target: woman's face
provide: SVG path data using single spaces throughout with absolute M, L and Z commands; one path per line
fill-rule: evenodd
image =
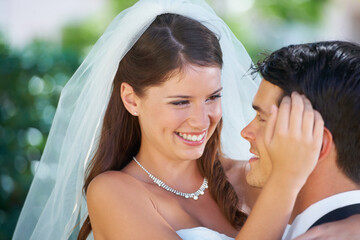
M 159 86 L 154 86 L 149 88 L 145 91 L 145 95 L 138 100 L 139 120 L 142 134 L 141 145 L 141 150 L 153 156 L 181 160 L 193 160 L 199 158 L 203 153 L 205 146 L 215 129 L 222 116 L 221 103 L 221 69 L 218 67 L 204 67 L 189 65 L 180 73 L 176 74 Z

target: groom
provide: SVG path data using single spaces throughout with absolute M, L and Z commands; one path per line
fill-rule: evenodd
M 274 52 L 262 62 L 258 63 L 257 68 L 263 78 L 253 102 L 257 115 L 253 121 L 242 130 L 242 136 L 250 142 L 252 151 L 256 156 L 250 163 L 250 169 L 247 175 L 247 181 L 251 186 L 262 187 L 268 179 L 272 167 L 270 162 L 261 156 L 265 154 L 263 149 L 259 147 L 264 136 L 265 121 L 269 115 L 271 104 L 279 104 L 283 96 L 289 95 L 294 91 L 304 94 L 311 102 L 314 108 L 321 113 L 325 124 L 322 146 L 317 165 L 298 195 L 293 211 L 283 237 L 286 240 L 295 238 L 313 227 L 322 223 L 343 219 L 360 212 L 360 89 L 360 46 L 349 42 L 334 41 L 295 45 L 288 46 Z

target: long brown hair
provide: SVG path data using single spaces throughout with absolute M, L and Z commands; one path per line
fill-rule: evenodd
M 85 182 L 83 189 L 86 195 L 88 186 L 92 179 L 105 171 L 114 170 L 120 170 L 125 167 L 138 152 L 140 147 L 141 133 L 138 119 L 130 114 L 125 108 L 120 95 L 120 89 L 121 83 L 125 82 L 131 85 L 138 96 L 142 96 L 148 87 L 158 85 L 167 80 L 174 71 L 179 71 L 188 64 L 192 64 L 200 66 L 215 66 L 222 67 L 222 54 L 219 42 L 216 35 L 199 22 L 183 16 L 174 14 L 163 14 L 158 16 L 120 62 L 113 84 L 113 88 L 104 119 L 98 148 L 87 169 Z M 198 166 L 201 172 L 209 181 L 209 190 L 223 213 L 232 225 L 237 228 L 241 228 L 247 216 L 238 210 L 238 198 L 233 188 L 227 179 L 219 160 L 220 150 L 220 137 L 222 122 L 221 120 L 206 146 L 203 155 L 198 160 Z M 91 231 L 91 223 L 88 215 L 80 230 L 78 239 L 85 240 Z

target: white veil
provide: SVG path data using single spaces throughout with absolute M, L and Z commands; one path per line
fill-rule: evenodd
M 247 142 L 240 137 L 240 131 L 252 118 L 254 113 L 251 107 L 251 102 L 260 80 L 251 78 L 249 71 L 251 60 L 246 51 L 227 26 L 203 0 L 142 0 L 118 15 L 97 42 L 81 65 L 63 89 L 47 142 L 46 146 L 16 227 L 13 239 L 17 240 L 30 239 L 42 240 L 55 239 L 68 239 L 80 217 L 83 221 L 87 213 L 86 202 L 82 191 L 85 170 L 88 163 L 97 147 L 97 141 L 99 137 L 103 118 L 111 92 L 112 84 L 119 62 L 127 52 L 158 15 L 165 13 L 176 13 L 199 21 L 219 36 L 224 62 L 222 73 L 223 96 L 222 100 L 224 125 L 222 135 L 223 151 L 228 156 L 237 159 L 246 159 L 249 155 Z

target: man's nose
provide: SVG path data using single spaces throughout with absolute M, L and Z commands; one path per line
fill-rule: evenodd
M 242 129 L 241 134 L 241 136 L 245 139 L 250 142 L 250 141 L 254 141 L 255 140 L 255 136 L 253 128 L 253 123 L 254 119 L 253 121 L 249 123 L 246 127 Z

